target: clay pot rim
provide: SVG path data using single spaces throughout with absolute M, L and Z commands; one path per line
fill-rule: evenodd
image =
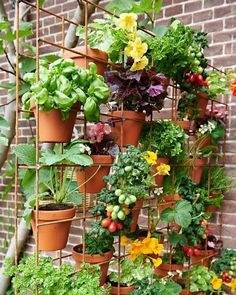
M 178 270 L 182 270 L 184 269 L 184 265 L 173 264 L 163 263 L 157 268 L 157 269 L 159 268 L 163 270 L 173 271 Z
M 90 155 L 93 160 L 93 164 L 112 164 L 113 162 L 113 157 L 110 155 Z M 88 166 L 90 167 L 94 166 L 92 165 L 93 166 Z
M 111 250 L 106 251 L 108 252 L 103 253 L 104 255 L 97 254 L 93 254 L 81 253 L 77 252 L 76 249 L 81 248 L 79 249 L 83 248 L 83 244 L 76 244 L 72 249 L 72 256 L 75 258 L 82 257 L 82 260 L 84 255 L 85 260 L 86 262 L 86 258 L 90 258 L 92 257 L 95 263 L 99 261 L 106 261 L 106 262 L 110 260 L 111 259 L 113 255 L 113 251 Z
M 75 216 L 76 209 L 74 205 L 72 208 L 61 210 L 39 210 L 38 212 L 39 220 L 58 220 L 67 219 L 71 218 Z M 33 215 L 36 216 L 36 210 L 33 210 Z
M 142 112 L 140 112 L 129 110 L 125 110 L 121 111 L 113 111 L 109 113 L 110 117 L 118 118 L 122 118 L 124 117 L 127 120 L 131 120 L 135 119 L 135 121 L 145 121 L 146 114 Z M 123 114 L 123 116 L 121 115 Z
M 99 49 L 87 47 L 88 57 L 86 58 L 91 59 L 94 57 L 102 62 L 107 61 L 108 57 L 108 54 L 105 52 Z M 69 52 L 63 53 L 63 56 L 66 58 L 72 58 L 70 59 L 77 58 L 85 58 L 84 56 L 80 55 L 78 54 L 80 53 L 75 53 L 67 51 Z M 86 47 L 82 45 L 83 46 L 79 46 L 72 48 L 73 50 L 86 54 Z M 96 63 L 96 60 L 95 61 Z
M 74 111 L 78 112 L 79 111 L 81 106 L 80 102 L 77 102 L 73 104 L 69 112 Z M 60 109 L 56 108 L 53 108 L 49 111 L 47 111 L 39 110 L 39 113 L 45 113 L 50 114 L 50 112 L 57 111 L 61 112 Z M 30 103 L 30 110 L 34 112 L 36 111 L 36 106 L 35 102 L 31 100 Z

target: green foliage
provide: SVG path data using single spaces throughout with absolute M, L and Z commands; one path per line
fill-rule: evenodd
M 184 154 L 184 150 L 186 142 L 188 137 L 182 128 L 171 121 L 167 120 L 163 120 L 156 122 L 152 122 L 152 124 L 147 124 L 149 123 L 144 124 L 141 135 L 140 141 L 143 150 L 148 150 L 151 148 L 152 151 L 157 151 L 157 155 L 160 157 L 175 158 L 180 161 Z
M 88 121 L 98 121 L 100 114 L 99 105 L 106 102 L 110 94 L 109 87 L 106 85 L 102 76 L 96 74 L 97 69 L 95 63 L 90 63 L 90 69 L 78 68 L 75 64 L 73 60 L 60 58 L 49 64 L 45 59 L 40 61 L 39 74 L 39 82 L 36 82 L 36 73 L 26 73 L 23 78 L 25 82 L 29 83 L 31 85 L 30 90 L 25 93 L 22 97 L 23 108 L 27 110 L 31 107 L 30 102 L 34 102 L 38 105 L 40 110 L 45 111 L 49 111 L 55 108 L 60 110 L 64 120 L 68 119 L 71 108 L 78 102 L 84 106 L 84 114 Z
M 225 95 L 229 93 L 230 88 L 231 72 L 232 74 L 231 70 L 226 71 L 226 73 L 219 71 L 212 70 L 212 71 L 208 73 L 208 77 L 209 93 L 211 96 L 212 97 L 216 97 L 221 94 Z
M 215 274 L 214 272 L 209 270 L 207 267 L 200 265 L 193 265 L 190 270 L 189 273 L 187 272 L 183 274 L 183 278 L 187 280 L 189 279 L 190 281 L 190 291 L 193 292 L 201 292 L 213 291 L 213 288 L 211 282 Z
M 110 250 L 114 250 L 113 245 L 114 239 L 112 235 L 107 229 L 102 227 L 99 222 L 93 222 L 91 226 L 91 228 L 85 236 L 85 252 L 92 255 L 97 254 L 103 255 L 106 252 Z
M 231 271 L 230 275 L 233 277 L 236 277 L 236 250 L 227 249 L 223 249 L 219 257 L 213 260 L 211 267 L 211 269 L 215 272 L 217 276 L 220 276 L 222 272 L 226 271 L 227 272 Z
M 187 228 L 191 222 L 191 215 L 190 213 L 192 209 L 191 203 L 185 200 L 178 200 L 174 208 L 167 208 L 163 211 L 161 213 L 160 217 L 162 221 L 170 223 L 171 222 L 175 221 L 176 223 L 184 228 Z
M 120 263 L 120 284 L 127 286 L 130 286 L 149 277 L 153 274 L 153 267 L 152 263 L 149 258 L 144 258 L 144 256 L 143 255 L 139 255 L 134 261 L 132 261 L 128 259 L 122 259 Z M 118 273 L 116 272 L 112 272 L 109 276 L 109 281 L 117 283 L 118 281 Z M 117 262 L 113 263 L 117 265 Z
M 194 72 L 198 72 L 198 67 L 195 62 L 195 57 L 191 53 L 190 48 L 194 48 L 194 50 L 199 51 L 207 45 L 206 40 L 206 36 L 200 35 L 191 28 L 184 25 L 178 21 L 174 21 L 170 26 L 167 32 L 161 39 L 155 38 L 150 39 L 149 43 L 150 55 L 150 59 L 152 59 L 155 66 L 158 71 L 177 81 L 177 82 L 181 82 L 183 78 L 186 68 L 190 71 Z
M 14 288 L 18 290 L 18 295 L 33 294 L 38 286 L 38 295 L 64 295 L 68 294 L 75 295 L 79 294 L 92 295 L 90 294 L 99 295 L 103 295 L 103 290 L 99 286 L 100 273 L 99 266 L 92 266 L 88 264 L 84 264 L 81 270 L 73 275 L 74 269 L 70 264 L 63 264 L 59 267 L 53 266 L 53 259 L 49 257 L 40 257 L 38 265 L 36 265 L 35 256 L 30 256 L 21 260 L 18 266 L 11 265 L 11 259 L 5 259 L 4 268 L 5 275 L 13 277 L 12 282 Z
M 181 286 L 179 284 L 168 278 L 161 278 L 161 279 L 156 276 L 154 276 L 151 281 L 148 278 L 144 279 L 136 284 L 136 288 L 132 293 L 131 291 L 130 295 L 168 295 L 176 295 L 180 294 L 181 290 Z
M 4 133 L 5 132 L 10 130 L 10 126 L 8 122 L 1 116 L 0 117 L 0 144 L 5 145 L 3 146 L 7 146 L 8 144 L 8 139 Z

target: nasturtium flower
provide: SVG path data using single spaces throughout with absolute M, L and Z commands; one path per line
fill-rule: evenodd
M 154 259 L 153 257 L 152 261 L 155 268 L 159 267 L 162 263 L 162 259 L 160 258 Z
M 230 88 L 231 90 L 233 95 L 236 96 L 236 79 L 231 83 Z
M 148 58 L 145 56 L 144 56 L 139 60 L 135 60 L 133 64 L 130 69 L 132 71 L 136 71 L 143 70 L 148 64 Z
M 155 165 L 157 160 L 157 154 L 151 151 L 147 151 L 147 153 L 146 151 L 147 155 L 144 155 L 143 158 L 144 159 L 146 160 L 148 164 L 153 165 Z
M 225 285 L 229 287 L 231 290 L 231 292 L 233 295 L 236 290 L 236 278 L 233 278 L 230 283 L 225 283 Z
M 165 163 L 161 164 L 158 166 L 157 167 L 157 174 L 162 176 L 169 175 L 170 167 L 170 165 L 164 164 Z
M 116 24 L 118 27 L 124 30 L 131 31 L 135 30 L 137 26 L 137 15 L 133 13 L 122 13 L 119 18 Z
M 128 245 L 133 241 L 131 240 L 124 235 L 121 236 L 121 242 L 120 240 L 121 246 L 126 246 Z
M 219 290 L 221 288 L 222 284 L 222 279 L 219 278 L 215 275 L 212 280 L 211 283 L 214 290 Z
M 148 47 L 148 46 L 145 42 L 144 44 L 138 36 L 134 41 L 130 41 L 125 49 L 125 53 L 128 57 L 132 57 L 135 60 L 140 60 L 147 51 Z

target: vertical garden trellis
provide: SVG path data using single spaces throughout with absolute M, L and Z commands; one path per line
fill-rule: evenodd
M 25 0 L 17 0 L 16 3 L 17 21 L 16 40 L 16 102 L 17 107 L 16 116 L 16 145 L 19 144 L 19 113 L 25 111 L 20 108 L 19 92 L 20 88 L 19 80 L 20 76 L 19 71 L 19 59 L 22 54 L 19 51 L 19 6 L 20 2 L 25 3 L 35 10 L 36 14 L 36 54 L 35 58 L 36 62 L 36 74 L 37 82 L 39 79 L 39 70 L 40 48 L 41 44 L 46 44 L 57 48 L 66 51 L 85 57 L 86 63 L 87 65 L 87 58 L 91 58 L 95 61 L 103 62 L 105 61 L 93 57 L 88 54 L 88 44 L 87 40 L 88 34 L 88 5 L 93 5 L 98 9 L 105 13 L 111 14 L 115 17 L 118 17 L 101 6 L 94 3 L 88 0 L 82 0 L 85 12 L 85 42 L 86 52 L 83 53 L 73 49 L 65 47 L 64 41 L 65 35 L 65 24 L 68 23 L 77 26 L 76 23 L 62 16 L 56 14 L 46 9 L 40 7 L 39 0 L 34 4 Z M 36 201 L 36 245 L 35 249 L 36 257 L 36 263 L 38 263 L 39 255 L 39 227 L 45 226 L 51 224 L 61 222 L 74 221 L 78 220 L 82 221 L 83 235 L 83 256 L 85 252 L 85 245 L 84 240 L 86 229 L 86 222 L 94 218 L 92 215 L 88 215 L 88 205 L 86 202 L 86 182 L 84 192 L 82 216 L 66 219 L 59 221 L 54 221 L 39 223 L 39 218 L 38 214 L 39 210 L 39 190 L 38 183 L 40 175 L 40 169 L 46 166 L 39 163 L 39 152 L 40 148 L 39 139 L 39 110 L 36 103 L 36 165 L 34 166 L 19 165 L 18 161 L 16 158 L 15 183 L 15 236 L 16 240 L 15 247 L 15 263 L 17 264 L 19 255 L 17 246 L 18 234 L 17 230 L 18 226 L 18 200 L 19 169 L 31 169 L 36 171 L 36 181 L 35 185 Z M 61 23 L 61 44 L 57 44 L 48 40 L 40 35 L 40 20 L 41 12 L 45 13 L 59 19 Z M 171 86 L 172 90 L 169 99 L 171 99 L 171 116 L 172 120 L 176 120 L 177 105 L 178 99 L 178 87 L 174 80 Z M 120 235 L 117 241 L 117 254 L 113 256 L 113 260 L 118 260 L 118 262 L 127 255 L 121 246 Z M 150 228 L 150 209 L 152 208 L 157 209 L 158 203 L 154 205 L 151 202 L 151 196 L 146 203 L 145 208 L 148 208 L 148 214 L 147 227 Z M 124 134 L 123 125 L 125 119 L 123 116 L 123 106 L 122 108 L 122 117 L 112 117 L 121 121 L 121 145 L 123 148 L 123 138 Z M 211 100 L 211 113 L 213 110 L 213 104 L 222 104 L 228 109 L 227 97 L 224 97 L 224 101 Z M 225 165 L 225 156 L 226 136 L 225 134 L 223 146 L 223 156 L 222 165 Z M 58 260 L 61 264 L 62 259 L 72 255 L 63 255 L 60 249 Z M 78 165 L 71 165 L 59 164 L 55 166 L 61 167 L 61 172 L 63 175 L 63 170 L 65 166 L 74 167 Z M 118 291 L 120 286 L 120 263 L 118 263 Z M 80 116 L 79 115 L 78 120 L 83 120 L 84 130 L 86 133 L 86 119 Z M 220 237 L 222 233 L 222 219 L 220 219 Z M 111 66 L 115 67 L 117 66 L 106 62 L 104 62 Z M 208 185 L 210 188 L 210 179 L 208 176 Z M 109 115 L 102 113 L 103 116 L 107 118 Z M 165 229 L 169 230 L 170 226 L 169 223 Z M 150 125 L 152 123 L 153 115 L 151 117 Z M 209 168 L 215 165 L 208 164 Z M 126 152 L 125 151 L 122 147 L 122 152 Z M 63 151 L 63 142 L 61 145 Z M 152 33 L 145 31 L 148 33 L 152 35 Z M 195 135 L 192 131 L 191 135 Z

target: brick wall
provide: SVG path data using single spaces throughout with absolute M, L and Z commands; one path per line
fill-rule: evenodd
M 206 52 L 209 62 L 215 66 L 224 68 L 231 67 L 236 67 L 236 34 L 235 30 L 236 22 L 236 0 L 231 0 L 164 0 L 163 8 L 157 18 L 157 24 L 167 24 L 171 17 L 176 17 L 185 23 L 199 30 L 203 30 L 209 33 L 210 48 Z M 236 228 L 236 199 L 235 194 L 236 190 L 233 190 L 225 196 L 225 200 L 222 209 L 222 216 L 219 211 L 214 215 L 212 228 L 214 229 L 215 233 L 219 233 L 221 221 L 222 223 L 222 233 L 225 247 L 236 248 L 236 240 L 235 236 Z M 234 115 L 236 110 L 236 97 L 229 96 L 229 101 L 230 109 L 227 132 L 227 144 L 226 151 L 227 169 L 230 175 L 236 180 L 236 115 Z M 0 201 L 0 245 L 11 236 L 11 231 L 8 224 L 13 222 L 12 216 L 13 212 L 13 196 L 11 193 L 7 201 Z M 61 42 L 61 23 L 59 19 L 42 13 L 40 22 L 41 34 L 43 37 L 53 42 Z M 77 4 L 77 0 L 46 0 L 45 8 L 49 9 L 53 12 L 62 15 L 67 18 L 71 19 Z M 78 235 L 81 235 L 80 222 L 78 222 L 73 225 L 70 236 L 68 246 L 65 253 L 70 252 L 72 245 L 80 242 Z M 26 136 L 30 135 L 29 130 L 28 122 L 21 120 L 21 138 L 22 142 L 26 140 Z M 15 16 L 12 6 L 12 1 L 8 0 L 3 2 L 11 19 Z M 50 47 L 49 45 L 44 45 L 41 50 L 41 53 L 58 52 L 57 48 Z M 27 244 L 28 253 L 32 251 L 34 242 L 31 236 Z M 4 180 L 0 176 L 0 188 L 1 192 L 9 180 Z M 35 14 L 31 10 L 28 20 L 35 24 Z M 0 95 L 1 103 L 4 103 L 6 99 L 4 91 L 0 90 Z M 5 250 L 4 247 L 0 249 L 0 265 L 4 256 Z M 0 77 L 1 81 L 8 77 L 4 73 L 0 73 Z M 4 64 L 5 61 L 1 58 L 0 63 Z M 109 1 L 102 1 L 103 5 Z M 2 107 L 0 111 L 4 111 Z

